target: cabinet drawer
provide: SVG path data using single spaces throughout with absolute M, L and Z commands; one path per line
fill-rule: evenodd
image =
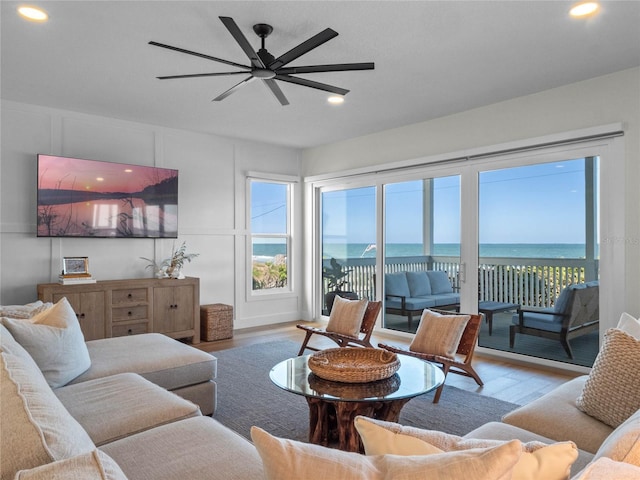
M 140 305 L 138 306 L 122 307 L 118 307 L 112 308 L 112 321 L 117 322 L 131 320 L 148 319 L 148 306 L 144 305 Z
M 144 288 L 131 288 L 133 289 L 112 290 L 112 303 L 115 305 L 125 303 L 133 303 L 148 302 L 148 289 Z
M 112 325 L 112 336 L 114 337 L 132 335 L 139 334 L 148 333 L 148 322 L 140 322 L 142 323 L 137 323 L 122 325 Z

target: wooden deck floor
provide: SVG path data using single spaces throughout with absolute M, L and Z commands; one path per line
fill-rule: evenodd
M 449 374 L 447 378 L 447 384 L 463 389 L 517 404 L 525 404 L 537 398 L 577 375 L 576 373 L 522 364 L 477 353 L 474 359 L 474 367 L 485 383 L 483 387 L 479 387 L 472 379 L 458 375 Z M 294 326 L 300 321 L 281 325 L 235 331 L 233 338 L 214 342 L 203 342 L 196 346 L 205 351 L 210 352 L 259 343 L 280 340 L 290 340 L 302 343 L 304 333 Z M 374 345 L 379 341 L 407 346 L 407 342 L 395 337 L 375 332 L 371 340 Z M 330 348 L 335 347 L 335 343 L 323 338 L 316 339 L 312 337 L 311 343 L 316 346 Z

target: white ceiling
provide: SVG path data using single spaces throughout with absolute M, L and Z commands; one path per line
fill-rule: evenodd
M 51 15 L 47 24 L 28 23 L 16 15 L 17 2 L 1 1 L 1 98 L 164 126 L 299 147 L 316 146 L 423 121 L 640 65 L 640 1 L 604 1 L 599 16 L 584 20 L 568 18 L 569 1 L 230 1 L 32 1 Z M 291 104 L 283 108 L 261 82 L 253 82 L 221 102 L 210 101 L 244 77 L 238 76 L 157 81 L 156 76 L 234 70 L 226 65 L 148 45 L 152 40 L 244 64 L 249 61 L 217 16 L 231 16 L 257 50 L 260 41 L 251 29 L 255 23 L 270 23 L 275 30 L 267 40 L 267 49 L 276 57 L 329 26 L 340 35 L 293 62 L 288 66 L 375 61 L 375 70 L 309 74 L 305 77 L 351 90 L 342 106 L 330 106 L 323 91 L 278 82 Z

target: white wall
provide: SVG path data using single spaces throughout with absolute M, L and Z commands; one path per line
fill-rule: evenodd
M 624 239 L 616 238 L 614 248 L 623 248 L 626 261 L 625 275 L 614 288 L 624 289 L 624 304 L 616 307 L 638 316 L 640 312 L 640 211 L 640 105 L 640 68 L 635 68 L 581 82 L 445 117 L 303 151 L 303 177 L 336 174 L 346 169 L 376 170 L 370 166 L 404 162 L 474 149 L 616 123 L 622 123 L 624 130 L 624 160 L 617 168 L 623 169 L 623 174 L 616 177 L 624 178 L 624 202 L 625 206 Z
M 173 245 L 186 240 L 188 251 L 201 254 L 184 268 L 186 275 L 200 277 L 200 304 L 223 303 L 235 305 L 235 329 L 300 319 L 298 294 L 248 302 L 243 288 L 247 282 L 245 271 L 245 175 L 248 170 L 299 176 L 299 150 L 183 131 L 13 102 L 3 102 L 1 122 L 2 144 L 0 169 L 0 304 L 25 303 L 36 299 L 36 284 L 57 281 L 63 256 L 88 256 L 90 271 L 98 280 L 151 277 L 152 273 L 140 257 L 162 259 L 169 256 Z M 36 156 L 37 152 L 99 160 L 179 169 L 179 239 L 150 239 L 36 238 Z M 301 203 L 299 192 L 295 202 Z

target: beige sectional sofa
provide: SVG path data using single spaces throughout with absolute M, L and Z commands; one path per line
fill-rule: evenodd
M 203 413 L 198 405 L 167 390 L 182 394 L 194 380 L 203 378 L 195 371 L 208 370 L 208 383 L 215 377 L 215 358 L 189 346 L 162 336 L 144 335 L 100 341 L 97 348 L 88 345 L 92 363 L 90 369 L 66 385 L 52 389 L 37 363 L 6 327 L 0 324 L 1 423 L 0 480 L 84 479 L 131 480 L 294 478 L 366 478 L 370 480 L 405 475 L 404 468 L 425 468 L 414 458 L 405 460 L 386 455 L 371 457 L 271 437 L 265 432 L 256 430 L 253 444 Z M 578 410 L 576 401 L 588 377 L 584 376 L 571 381 L 543 397 L 508 414 L 502 422 L 491 422 L 467 434 L 463 440 L 484 439 L 505 440 L 504 445 L 492 451 L 493 456 L 517 459 L 522 449 L 511 441 L 555 443 L 570 440 L 578 446 L 578 457 L 571 470 L 572 479 L 589 480 L 603 478 L 640 478 L 640 448 L 640 411 L 636 411 L 615 429 Z M 503 476 L 457 473 L 461 469 L 436 466 L 437 472 L 428 478 L 492 478 L 516 478 L 507 473 Z M 598 469 L 623 472 L 612 476 L 599 476 Z M 408 428 L 390 424 L 397 432 Z M 438 464 L 435 456 L 427 462 Z M 473 461 L 484 463 L 483 457 Z

